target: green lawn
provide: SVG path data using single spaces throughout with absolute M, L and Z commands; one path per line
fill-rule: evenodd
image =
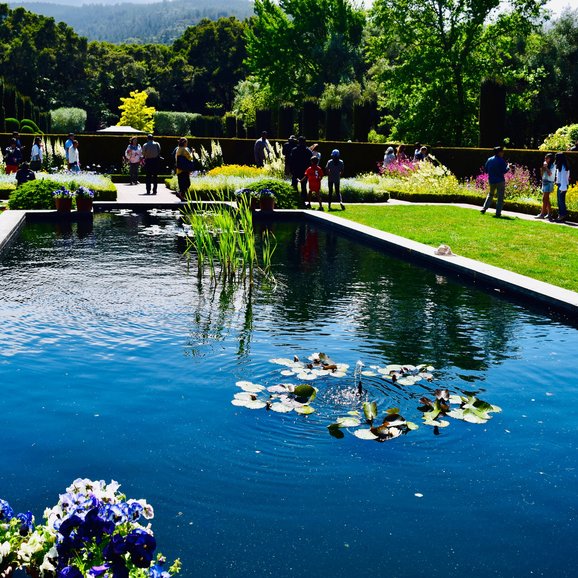
M 401 236 L 435 247 L 444 244 L 449 245 L 454 253 L 506 269 L 574 291 L 578 291 L 578 227 L 550 224 L 538 221 L 529 221 L 521 219 L 493 218 L 493 212 L 481 215 L 479 211 L 447 206 L 390 206 L 348 205 L 346 212 L 334 211 L 338 215 L 374 228 Z

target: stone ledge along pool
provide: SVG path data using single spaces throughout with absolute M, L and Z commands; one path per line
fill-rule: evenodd
M 276 282 L 221 283 L 197 271 L 193 260 L 186 260 L 175 213 L 138 214 L 127 212 L 97 214 L 91 222 L 26 224 L 16 241 L 0 255 L 0 453 L 0 496 L 18 510 L 31 509 L 39 520 L 44 510 L 74 478 L 117 479 L 128 496 L 146 498 L 155 508 L 155 534 L 163 554 L 183 560 L 183 576 L 352 576 L 368 572 L 398 576 L 574 576 L 576 563 L 578 427 L 570 402 L 577 394 L 576 359 L 578 331 L 568 324 L 435 272 L 412 265 L 306 221 L 270 224 L 277 242 L 272 269 Z

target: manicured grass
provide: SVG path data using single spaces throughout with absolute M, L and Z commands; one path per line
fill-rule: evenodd
M 574 291 L 578 291 L 578 227 L 551 224 L 538 221 L 529 221 L 517 218 L 493 219 L 493 212 L 481 216 L 480 211 L 447 206 L 375 206 L 349 205 L 345 212 L 335 211 L 339 215 L 363 224 L 435 247 L 444 244 L 449 245 L 455 254 L 474 259 Z

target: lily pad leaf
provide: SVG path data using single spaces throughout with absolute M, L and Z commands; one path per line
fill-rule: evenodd
M 406 421 L 405 426 L 410 430 L 415 430 L 419 429 L 419 426 L 413 422 L 410 421 Z
M 281 375 L 286 376 L 291 376 L 295 375 L 295 372 L 289 369 L 285 370 L 282 370 L 280 371 Z
M 271 393 L 276 393 L 280 394 L 287 393 L 288 389 L 283 385 L 281 384 L 277 384 L 279 385 L 274 385 L 267 388 L 267 391 Z
M 341 378 L 346 376 L 346 373 L 343 371 L 341 371 L 338 370 L 336 371 L 329 372 L 330 377 Z
M 231 403 L 236 406 L 243 407 L 254 410 L 266 408 L 267 404 L 266 402 L 259 400 L 247 400 L 233 399 Z
M 424 419 L 424 424 L 427 425 L 435 427 L 441 427 L 439 428 L 447 427 L 451 424 L 446 420 L 439 420 Z
M 360 412 L 355 410 L 353 410 L 348 412 L 348 415 L 358 417 L 360 416 Z
M 315 412 L 314 408 L 308 405 L 303 405 L 305 406 L 297 407 L 295 408 L 295 412 L 302 415 L 307 415 L 311 414 Z
M 346 428 L 355 427 L 360 426 L 361 422 L 358 418 L 350 417 L 342 417 L 337 419 L 337 423 L 339 427 Z
M 234 398 L 236 399 L 245 400 L 255 400 L 256 398 L 255 394 L 248 392 L 243 391 L 238 393 L 234 394 Z
M 371 402 L 363 402 L 363 410 L 365 417 L 368 421 L 373 421 L 377 417 L 378 413 L 377 403 L 375 401 Z
M 296 397 L 309 399 L 311 398 L 315 398 L 317 390 L 310 385 L 306 384 L 302 384 L 297 386 L 296 386 L 294 390 L 294 394 Z
M 292 411 L 293 411 L 293 407 L 290 406 L 280 402 L 277 402 L 272 404 L 271 403 L 270 410 L 279 413 L 288 413 Z
M 399 408 L 390 408 L 386 410 L 386 413 L 391 415 L 394 414 L 399 414 L 400 410 Z
M 302 380 L 308 381 L 309 380 L 313 380 L 317 378 L 317 374 L 314 373 L 310 371 L 303 371 L 297 374 L 297 379 Z
M 486 423 L 489 419 L 485 419 L 479 416 L 474 413 L 468 412 L 464 412 L 463 420 L 470 423 L 478 424 L 482 424 Z
M 256 393 L 264 390 L 265 388 L 264 386 L 252 383 L 253 382 L 245 381 L 239 381 L 235 384 L 242 389 L 247 392 Z
M 460 405 L 465 401 L 467 401 L 467 399 L 462 397 L 458 395 L 450 395 L 449 400 L 450 403 L 453 404 L 460 404 Z
M 373 377 L 377 376 L 377 373 L 373 371 L 369 370 L 364 370 L 366 371 L 362 371 L 361 374 L 362 375 L 366 377 Z
M 397 379 L 397 383 L 400 385 L 405 386 L 411 386 L 415 384 L 420 379 L 415 376 L 405 376 Z
M 356 437 L 360 439 L 367 440 L 374 440 L 379 439 L 377 438 L 379 437 L 372 433 L 370 429 L 358 429 L 353 432 Z
M 447 413 L 447 416 L 453 418 L 453 419 L 462 420 L 464 419 L 464 410 L 460 408 L 455 408 L 457 409 L 453 409 Z

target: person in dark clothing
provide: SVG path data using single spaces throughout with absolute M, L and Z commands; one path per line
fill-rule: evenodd
M 145 163 L 146 185 L 146 194 L 157 195 L 158 176 L 161 168 L 161 148 L 159 143 L 155 141 L 152 134 L 148 134 L 146 143 L 142 147 L 142 151 Z
M 483 215 L 490 206 L 494 193 L 497 193 L 497 199 L 495 217 L 500 218 L 503 205 L 505 190 L 505 174 L 509 171 L 510 167 L 503 157 L 504 153 L 504 149 L 500 146 L 494 148 L 494 155 L 486 161 L 484 169 L 488 176 L 489 190 L 481 212 Z
M 23 162 L 18 170 L 15 175 L 17 183 L 17 187 L 27 182 L 35 179 L 35 173 L 30 168 L 28 162 Z
M 306 137 L 300 136 L 296 147 L 292 149 L 290 156 L 290 164 L 292 179 L 292 186 L 297 192 L 298 188 L 298 182 L 301 182 L 301 206 L 305 207 L 307 200 L 307 184 L 304 178 L 305 172 L 310 165 L 311 162 L 312 152 L 306 145 Z
M 297 140 L 295 135 L 291 135 L 286 143 L 283 144 L 282 148 L 282 152 L 284 156 L 285 160 L 285 175 L 288 176 L 291 174 L 290 165 L 290 158 L 291 152 L 297 145 Z
M 5 173 L 8 174 L 15 173 L 18 171 L 20 163 L 22 162 L 22 154 L 21 150 L 17 145 L 17 140 L 13 138 L 10 145 L 6 149 L 4 154 L 5 166 Z

